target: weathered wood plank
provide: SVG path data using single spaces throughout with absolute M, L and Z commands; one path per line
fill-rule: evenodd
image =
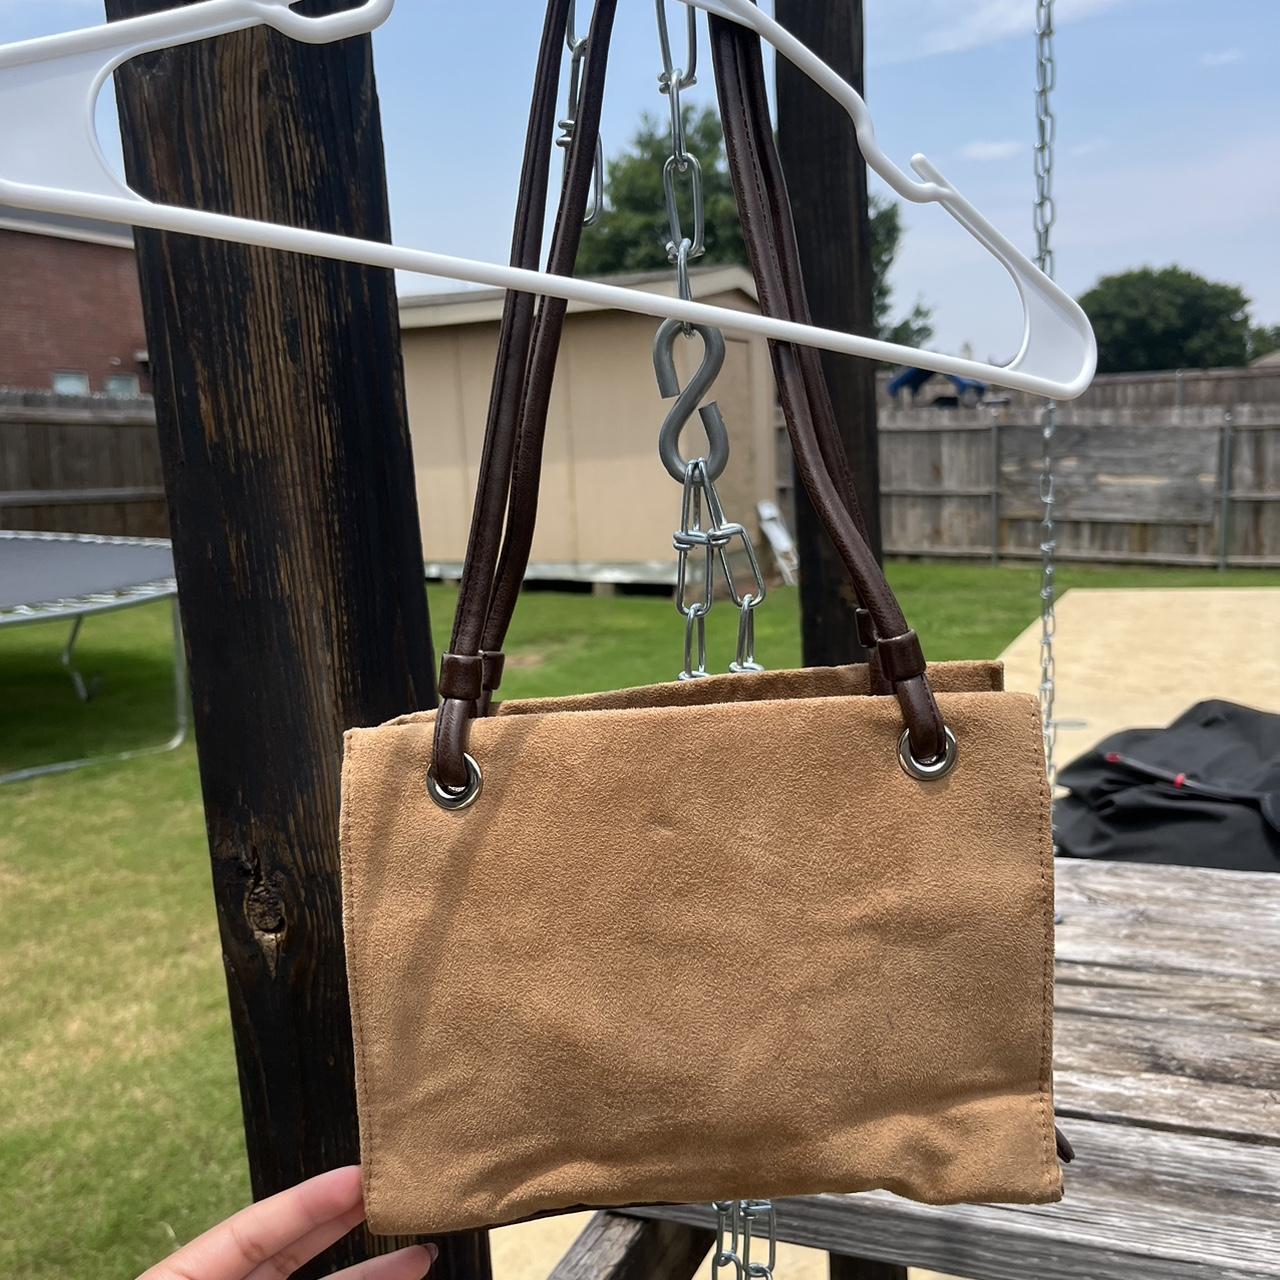
M 168 530 L 157 436 L 150 402 L 118 402 L 101 398 L 70 401 L 51 397 L 33 397 L 0 389 L 0 521 L 5 527 L 110 534 L 138 533 L 163 536 Z
M 1093 410 L 1061 405 L 1057 445 L 1059 558 L 1139 563 L 1216 564 L 1220 553 L 1219 500 L 1223 410 L 1109 406 Z M 990 555 L 991 529 L 979 529 L 977 504 L 968 509 L 957 500 L 976 496 L 990 484 L 991 438 L 998 431 L 1001 480 L 1000 556 L 1039 556 L 1039 428 L 1026 408 L 938 411 L 882 407 L 879 434 L 886 549 L 897 555 Z M 1269 405 L 1247 405 L 1233 413 L 1232 489 L 1242 496 L 1230 502 L 1228 548 L 1233 564 L 1280 563 L 1280 438 Z
M 1057 865 L 1059 910 L 1055 1051 L 1057 1097 L 1060 1114 L 1187 1131 L 1257 1143 L 1280 1144 L 1280 972 L 1275 963 L 1275 942 L 1280 936 L 1280 886 L 1274 876 L 1062 860 Z
M 597 1212 L 550 1274 L 549 1280 L 690 1280 L 715 1242 L 715 1232 L 710 1229 L 668 1221 L 637 1219 L 610 1212 Z
M 398 317 L 392 273 L 194 237 L 139 231 L 136 241 L 190 673 L 203 798 L 254 1195 L 260 1197 L 359 1157 L 352 1036 L 343 946 L 338 841 L 340 767 L 343 731 L 433 702 L 432 659 L 401 366 Z M 260 28 L 139 56 L 115 73 L 129 185 L 148 198 L 381 240 L 390 234 L 377 95 L 368 36 L 315 46 Z M 480 1232 L 442 1239 L 439 1271 L 455 1280 L 489 1276 L 487 1238 Z M 323 1277 L 396 1245 L 357 1229 L 296 1274 Z M 167 7 L 172 0 L 107 0 L 108 17 L 122 18 Z M 312 0 L 310 14 L 344 8 L 342 0 Z
M 1178 1021 L 1177 979 L 1164 975 L 1141 975 L 1156 987 L 1163 976 L 1171 1015 L 1163 1022 L 1158 1011 L 1160 996 L 1153 988 L 1151 1013 L 1126 1015 L 1122 1001 L 1108 1002 L 1106 995 L 1130 984 L 1137 971 L 1115 971 L 1116 986 L 1072 989 L 1059 974 L 1055 1039 L 1056 1105 L 1063 1116 L 1082 1116 L 1144 1126 L 1157 1126 L 1280 1146 L 1280 984 L 1272 983 L 1254 992 L 1254 1019 L 1261 1020 L 1260 1009 L 1268 1008 L 1271 1028 L 1249 1033 L 1232 1024 L 1230 1018 Z
M 1276 972 L 1276 944 L 1280 934 L 1280 877 L 1267 874 L 1061 859 L 1056 863 L 1057 903 L 1062 919 L 1057 932 L 1058 961 L 1102 965 L 1124 969 L 1165 970 L 1175 974 L 1208 972 L 1246 978 L 1273 979 Z
M 1053 1206 L 924 1206 L 879 1192 L 849 1197 L 807 1197 L 777 1202 L 778 1232 L 781 1239 L 847 1255 L 876 1258 L 977 1280 L 1253 1280 L 1280 1276 L 1280 1234 L 1275 1230 L 1280 1199 L 1280 1152 L 1276 1148 L 1077 1120 L 1070 1127 L 1079 1158 L 1067 1171 L 1067 1198 Z M 625 1212 L 704 1225 L 713 1217 L 702 1205 L 629 1210 Z
M 0 492 L 0 508 L 52 506 L 74 506 L 98 503 L 128 503 L 164 501 L 164 487 L 146 486 L 125 486 L 117 488 L 104 489 L 28 490 L 12 492 Z
M 1126 512 L 1133 521 L 1157 518 L 1204 522 L 1213 519 L 1220 434 L 1218 428 L 1170 428 L 1166 425 L 1118 426 L 1102 431 L 1067 424 L 1058 427 L 1055 443 L 1055 492 L 1063 518 L 1080 518 Z M 1006 427 L 1001 434 L 1001 477 L 1008 515 L 1019 517 L 1035 515 L 1042 444 L 1038 427 Z

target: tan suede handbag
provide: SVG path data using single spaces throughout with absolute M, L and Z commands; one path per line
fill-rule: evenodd
M 1053 867 L 1041 730 L 1035 699 L 1003 692 L 998 663 L 926 663 L 865 541 L 817 357 L 798 348 L 774 347 L 775 372 L 802 480 L 851 572 L 870 666 L 718 676 L 614 693 L 500 704 L 501 650 L 530 549 L 544 424 L 565 304 L 511 295 L 506 304 L 477 504 L 453 640 L 441 663 L 440 708 L 347 734 L 342 803 L 344 908 L 366 1204 L 374 1231 L 438 1233 L 498 1224 L 568 1208 L 887 1189 L 924 1201 L 1052 1202 L 1062 1195 L 1052 1110 Z M 732 23 L 712 19 L 717 82 L 740 214 L 764 310 L 806 320 L 791 218 L 767 120 L 758 42 Z M 513 261 L 538 264 L 566 0 L 550 0 L 526 153 Z M 591 177 L 613 0 L 598 0 L 550 269 L 571 272 Z

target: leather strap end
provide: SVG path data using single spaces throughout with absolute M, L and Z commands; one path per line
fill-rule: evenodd
M 505 667 L 505 654 L 500 651 L 486 651 L 482 651 L 482 692 L 491 693 L 500 688 Z
M 909 630 L 902 635 L 879 639 L 876 645 L 876 652 L 884 677 L 895 685 L 923 674 L 927 670 L 920 641 L 914 630 Z
M 873 619 L 870 611 L 864 608 L 857 608 L 855 612 L 855 619 L 856 633 L 859 644 L 869 652 L 874 650 L 877 646 L 877 637 Z
M 884 675 L 880 665 L 878 651 L 872 647 L 868 652 L 868 664 L 870 676 L 869 687 L 870 694 L 879 696 L 892 695 L 894 691 L 893 683 Z
M 442 699 L 474 702 L 479 698 L 484 687 L 483 680 L 484 661 L 480 655 L 442 654 L 438 691 Z
M 946 750 L 945 724 L 926 676 L 921 675 L 895 683 L 894 690 L 902 710 L 904 722 L 908 728 L 911 753 L 920 763 L 938 760 Z
M 443 786 L 455 790 L 465 787 L 469 780 L 465 757 L 468 745 L 470 724 L 475 704 L 473 700 L 444 699 L 436 713 L 431 770 L 437 782 Z
M 1057 1154 L 1062 1163 L 1071 1163 L 1075 1158 L 1074 1147 L 1060 1128 L 1055 1123 L 1054 1127 L 1055 1141 Z

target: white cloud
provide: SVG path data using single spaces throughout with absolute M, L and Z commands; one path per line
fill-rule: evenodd
M 954 0 L 872 0 L 869 17 L 876 23 L 875 39 L 868 41 L 873 63 L 884 65 L 906 62 L 933 55 L 966 51 L 1011 38 L 1030 38 L 1033 32 L 1033 12 L 1026 0 L 969 0 L 961 5 Z M 1126 4 L 1130 0 L 1058 0 L 1055 10 L 1055 24 L 1059 27 Z
M 1241 50 L 1237 48 L 1232 48 L 1227 50 L 1206 52 L 1200 58 L 1201 65 L 1207 68 L 1217 68 L 1233 64 L 1242 60 L 1243 55 Z
M 960 155 L 966 159 L 981 162 L 998 161 L 1010 158 L 1024 151 L 1025 144 L 1016 140 L 975 140 L 960 148 Z

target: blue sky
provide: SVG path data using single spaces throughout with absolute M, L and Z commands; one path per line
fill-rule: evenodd
M 1102 274 L 1142 264 L 1178 264 L 1244 286 L 1259 322 L 1280 323 L 1280 82 L 1274 63 L 1280 44 L 1280 0 L 1058 0 L 1057 258 L 1059 279 L 1077 294 Z M 542 5 L 532 0 L 402 0 L 375 40 L 396 241 L 489 260 L 504 259 Z M 1032 0 L 868 0 L 868 99 L 882 145 L 902 167 L 920 150 L 1014 241 L 1031 252 L 1033 80 Z M 934 308 L 938 348 L 953 351 L 970 342 L 977 357 L 1007 358 L 1017 345 L 1021 324 L 1013 291 L 1000 269 L 937 208 L 905 207 L 906 236 L 893 281 L 900 309 L 921 295 Z M 656 87 L 657 52 L 651 0 L 621 0 L 603 130 L 608 151 L 625 145 L 642 110 L 662 110 Z M 99 0 L 0 0 L 0 40 L 18 39 L 101 20 Z M 715 101 L 708 61 L 694 100 Z M 413 280 L 405 291 L 436 287 L 435 282 Z

